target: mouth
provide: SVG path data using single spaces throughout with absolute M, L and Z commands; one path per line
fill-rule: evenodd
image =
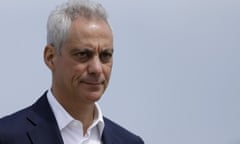
M 96 86 L 104 84 L 104 80 L 102 81 L 81 81 L 81 83 L 85 83 L 84 84 Z

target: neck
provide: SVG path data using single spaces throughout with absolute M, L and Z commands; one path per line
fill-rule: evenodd
M 77 107 L 73 107 L 72 105 L 67 105 L 63 106 L 68 113 L 75 119 L 81 121 L 83 126 L 83 131 L 85 135 L 87 131 L 87 130 L 92 123 L 93 123 L 94 119 L 94 117 L 95 105 L 81 106 L 81 104 L 76 105 L 78 106 L 74 105 Z
M 83 131 L 85 135 L 87 131 L 87 130 L 91 124 L 92 124 L 94 119 L 95 103 L 89 103 L 87 104 L 80 101 L 72 100 L 68 96 L 64 96 L 60 95 L 52 90 L 53 95 L 54 95 L 57 100 L 71 116 L 75 119 L 81 121 L 83 126 Z

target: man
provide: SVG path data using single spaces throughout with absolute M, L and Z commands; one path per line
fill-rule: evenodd
M 107 87 L 112 69 L 113 43 L 113 36 L 111 28 L 108 22 L 105 10 L 100 4 L 87 0 L 71 0 L 59 7 L 50 14 L 47 26 L 47 44 L 44 50 L 44 61 L 52 73 L 52 85 L 50 89 L 44 93 L 38 101 L 31 106 L 27 108 L 0 120 L 0 144 L 90 144 L 143 144 L 142 139 L 116 124 L 103 116 L 100 108 L 96 102 L 99 100 Z

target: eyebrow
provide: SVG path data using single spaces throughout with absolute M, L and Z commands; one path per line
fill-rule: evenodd
M 82 51 L 92 51 L 91 48 L 74 48 L 69 51 L 72 53 Z
M 105 48 L 101 51 L 105 51 L 103 52 L 108 51 L 109 51 L 113 53 L 114 51 L 114 49 L 112 48 Z
M 83 52 L 84 51 L 89 52 L 93 52 L 96 50 L 93 48 L 87 48 L 89 47 L 83 48 L 79 48 L 75 47 L 77 48 L 72 48 L 70 51 L 70 53 L 81 52 L 79 51 Z M 109 52 L 113 53 L 114 51 L 114 49 L 112 48 L 103 48 L 103 49 L 99 51 L 101 52 Z

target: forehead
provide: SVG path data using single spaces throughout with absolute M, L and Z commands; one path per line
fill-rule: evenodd
M 77 34 L 75 33 L 82 34 L 90 34 L 92 35 L 103 34 L 99 36 L 112 36 L 112 31 L 108 23 L 104 20 L 97 18 L 90 18 L 78 17 L 72 21 L 70 29 L 69 34 Z
M 84 47 L 88 46 L 92 47 L 96 47 L 97 45 L 101 47 L 113 47 L 113 36 L 112 31 L 109 25 L 106 21 L 99 19 L 94 18 L 88 19 L 81 17 L 79 17 L 74 20 L 73 21 L 70 28 L 68 36 L 65 42 L 65 44 L 77 45 L 80 47 Z

